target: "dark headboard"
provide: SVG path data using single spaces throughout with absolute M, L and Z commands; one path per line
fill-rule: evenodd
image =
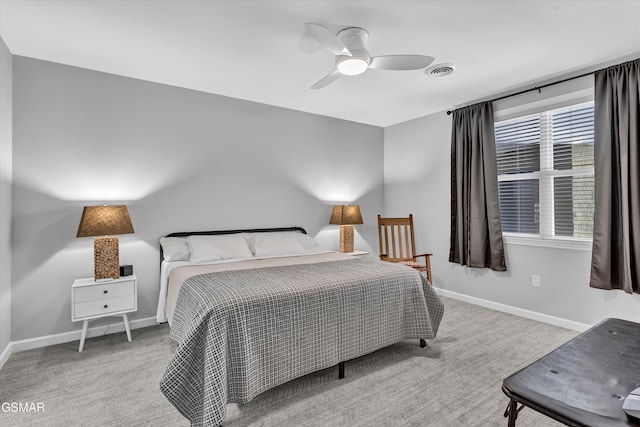
M 163 237 L 187 237 L 193 235 L 223 235 L 227 234 L 269 232 L 278 232 L 297 231 L 307 235 L 306 230 L 300 227 L 283 227 L 279 228 L 250 229 L 240 230 L 224 230 L 206 231 L 184 232 L 177 232 L 171 233 Z M 164 261 L 163 260 L 163 252 L 161 244 L 160 247 L 160 262 Z

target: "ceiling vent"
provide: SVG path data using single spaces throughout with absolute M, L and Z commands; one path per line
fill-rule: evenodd
M 438 64 L 430 67 L 425 70 L 425 74 L 436 77 L 443 77 L 447 76 L 451 74 L 455 71 L 455 65 L 450 63 L 444 64 Z

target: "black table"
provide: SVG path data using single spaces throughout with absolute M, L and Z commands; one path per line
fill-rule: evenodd
M 567 425 L 574 426 L 640 426 L 640 422 L 630 421 L 622 409 L 623 400 L 631 391 L 640 386 L 640 324 L 619 319 L 606 319 L 597 325 L 586 331 L 547 355 L 507 378 L 503 382 L 502 391 L 511 399 L 505 415 L 509 417 L 508 426 L 515 426 L 518 412 L 525 406 L 533 409 Z M 518 410 L 518 403 L 522 404 Z

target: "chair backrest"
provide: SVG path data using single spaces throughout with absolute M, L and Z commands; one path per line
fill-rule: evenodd
M 415 261 L 415 253 L 416 255 L 412 213 L 409 217 L 403 218 L 383 218 L 378 214 L 378 227 L 380 256 L 381 260 L 393 262 L 410 261 Z

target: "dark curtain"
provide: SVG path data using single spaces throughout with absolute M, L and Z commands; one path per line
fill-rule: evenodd
M 455 263 L 472 267 L 490 268 L 497 271 L 506 271 L 499 204 L 493 110 L 492 102 L 485 102 L 456 110 L 453 114 L 451 150 L 451 232 L 449 261 Z
M 621 289 L 628 293 L 639 292 L 640 216 L 640 60 L 636 60 L 595 72 L 595 168 L 595 204 L 592 261 L 590 287 L 603 289 Z

